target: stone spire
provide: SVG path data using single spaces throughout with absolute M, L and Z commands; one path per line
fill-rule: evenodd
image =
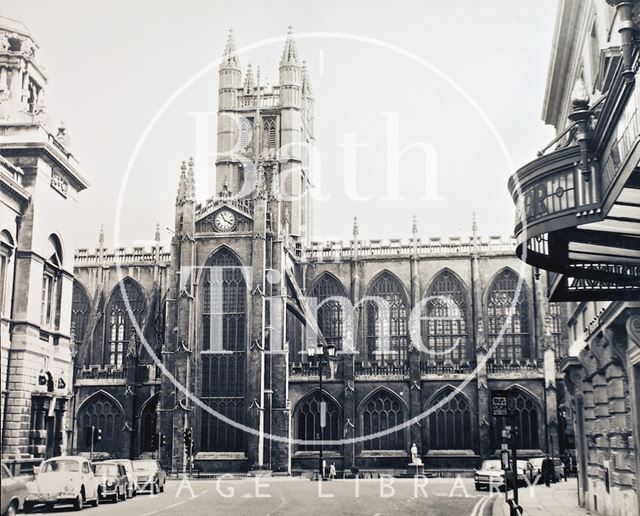
M 247 67 L 244 84 L 245 93 L 249 94 L 252 93 L 255 86 L 255 83 L 251 64 L 249 63 Z
M 302 65 L 302 92 L 304 96 L 311 97 L 313 96 L 310 79 L 309 80 L 308 70 L 307 66 L 306 61 L 303 60 Z
M 288 28 L 288 33 L 287 37 L 281 58 L 280 65 L 298 65 L 297 50 L 295 42 L 293 35 L 292 27 L 290 25 Z
M 189 157 L 186 175 L 185 192 L 185 197 L 186 201 L 190 202 L 194 202 L 196 198 L 195 183 L 195 170 L 194 161 L 193 157 Z
M 234 35 L 232 30 L 230 28 L 228 35 L 227 41 L 220 66 L 220 68 L 239 68 L 239 63 Z
M 183 161 L 180 168 L 181 171 L 179 179 L 178 190 L 176 200 L 176 205 L 183 205 L 186 200 L 186 172 L 187 170 L 186 163 Z

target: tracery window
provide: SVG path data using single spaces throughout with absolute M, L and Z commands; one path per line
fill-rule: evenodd
M 107 306 L 106 315 L 108 344 L 107 348 L 108 358 L 107 364 L 117 368 L 123 367 L 128 345 L 136 331 L 132 321 L 135 321 L 141 329 L 146 307 L 146 302 L 144 294 L 139 284 L 131 278 L 125 278 L 114 288 Z M 125 302 L 125 295 L 129 306 Z
M 428 419 L 430 449 L 472 449 L 471 421 L 472 414 L 468 399 L 460 393 L 456 393 L 441 406 L 430 413 Z M 431 401 L 430 408 L 435 407 L 454 392 L 451 388 L 441 393 Z
M 60 279 L 63 260 L 61 243 L 57 236 L 51 235 L 48 240 L 49 251 L 44 265 L 41 289 L 41 327 L 48 330 L 54 330 L 58 328 L 61 302 L 61 284 Z
M 549 336 L 555 349 L 559 352 L 561 351 L 562 337 L 562 328 L 563 324 L 562 321 L 561 308 L 559 303 L 549 303 Z
M 78 414 L 77 421 L 79 426 L 77 436 L 78 451 L 89 451 L 91 448 L 91 425 L 102 430 L 102 437 L 100 441 L 94 441 L 94 451 L 101 452 L 112 452 L 116 450 L 122 449 L 123 416 L 122 411 L 115 401 L 104 394 L 100 393 L 87 400 L 80 409 Z
M 251 145 L 253 138 L 253 127 L 251 121 L 248 119 L 244 118 L 241 120 L 240 131 L 240 149 L 243 150 L 247 149 Z
M 71 328 L 74 341 L 79 346 L 84 341 L 90 316 L 91 304 L 89 297 L 83 287 L 76 281 L 73 283 L 72 305 Z
M 367 297 L 374 297 L 382 299 L 385 303 L 379 303 L 369 299 L 366 304 L 366 324 L 368 357 L 370 362 L 382 365 L 390 364 L 397 365 L 405 365 L 407 358 L 408 337 L 407 314 L 407 306 L 403 290 L 398 280 L 386 272 L 377 278 L 367 293 Z
M 519 294 L 516 300 L 515 298 L 518 287 L 519 277 L 515 272 L 509 269 L 505 269 L 495 278 L 489 291 L 487 308 L 488 322 L 488 332 L 491 346 L 495 342 L 503 328 L 505 326 L 500 342 L 495 351 L 495 358 L 506 360 L 519 360 L 529 355 L 530 336 L 529 331 L 529 307 L 528 294 L 524 281 L 520 286 Z
M 518 428 L 518 432 L 516 436 L 516 445 L 519 450 L 540 450 L 540 444 L 539 434 L 540 426 L 540 421 L 538 405 L 532 396 L 518 388 L 513 388 L 508 391 L 508 398 L 511 405 L 511 410 L 516 420 L 512 423 L 504 422 L 504 418 L 492 418 L 494 421 L 494 448 L 499 448 L 501 441 L 501 434 L 505 424 L 513 424 Z
M 445 361 L 458 362 L 465 360 L 468 341 L 467 318 L 467 296 L 465 288 L 457 277 L 451 271 L 442 271 L 429 288 L 427 300 L 422 309 L 422 334 L 423 344 L 427 351 L 427 360 L 441 362 Z
M 404 405 L 400 399 L 386 391 L 382 390 L 372 396 L 366 403 L 361 412 L 361 429 L 362 435 L 365 439 L 363 443 L 365 450 L 406 450 L 405 432 L 404 428 L 391 432 L 387 431 L 405 422 Z M 382 435 L 368 439 L 367 438 L 382 431 Z
M 264 146 L 267 148 L 276 148 L 276 122 L 272 119 L 266 119 L 263 126 L 264 134 Z
M 201 397 L 203 402 L 214 411 L 240 424 L 244 424 L 246 408 L 244 400 L 246 372 L 246 345 L 245 341 L 247 288 L 240 262 L 230 250 L 222 248 L 208 262 L 203 272 L 201 293 L 202 318 L 201 367 Z M 227 423 L 215 415 L 203 410 L 201 420 L 200 451 L 244 451 L 244 432 L 233 425 Z
M 335 346 L 338 350 L 342 349 L 343 333 L 346 328 L 343 328 L 345 315 L 345 294 L 343 289 L 338 280 L 329 274 L 324 274 L 318 281 L 313 288 L 311 292 L 311 297 L 316 299 L 317 305 L 317 320 L 319 328 L 326 342 Z
M 340 407 L 327 395 L 321 396 L 320 392 L 317 391 L 309 395 L 299 402 L 296 418 L 297 428 L 296 435 L 298 440 L 311 441 L 337 441 L 341 439 L 341 426 Z M 316 451 L 320 449 L 320 444 L 308 443 L 310 444 L 298 444 L 298 451 Z M 325 413 L 326 423 L 324 429 L 321 428 L 321 405 L 323 401 L 326 405 Z M 339 445 L 324 445 L 323 450 L 330 450 L 339 451 Z

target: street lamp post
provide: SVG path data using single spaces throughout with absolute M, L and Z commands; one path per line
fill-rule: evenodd
M 307 351 L 308 356 L 312 361 L 316 362 L 318 366 L 319 378 L 320 402 L 320 438 L 319 459 L 318 470 L 320 482 L 324 477 L 324 469 L 323 465 L 324 461 L 323 454 L 324 428 L 326 425 L 326 403 L 324 402 L 323 381 L 323 376 L 322 371 L 325 360 L 329 363 L 335 357 L 336 347 L 331 344 L 324 345 L 319 343 L 316 348 L 310 347 Z

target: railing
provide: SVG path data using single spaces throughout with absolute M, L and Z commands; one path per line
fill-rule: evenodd
M 475 369 L 475 362 L 466 361 L 466 362 L 457 363 L 445 362 L 420 362 L 420 372 L 423 374 L 434 374 L 438 375 L 457 374 L 463 374 L 471 372 Z
M 472 237 L 466 240 L 453 237 L 445 241 L 439 238 L 432 238 L 425 242 L 419 239 L 406 242 L 392 239 L 388 241 L 376 240 L 349 242 L 339 241 L 313 242 L 301 253 L 309 261 L 330 261 L 349 258 L 356 256 L 376 257 L 421 256 L 441 256 L 470 255 L 476 251 L 481 254 L 514 254 L 516 242 L 512 237 L 504 238 L 497 236 L 491 236 L 488 241 L 480 239 L 474 244 Z
M 608 144 L 603 153 L 601 174 L 602 180 L 602 191 L 604 195 L 610 186 L 614 181 L 630 151 L 640 136 L 640 91 L 636 85 L 616 125 L 614 132 Z
M 279 91 L 278 93 L 274 87 L 274 93 L 268 93 L 260 95 L 260 107 L 262 108 L 277 107 L 279 104 Z M 251 95 L 243 94 L 238 97 L 238 106 L 242 108 L 243 107 L 256 107 L 257 99 L 257 95 Z
M 170 262 L 171 257 L 171 253 L 163 250 L 163 246 L 153 249 L 148 249 L 140 247 L 136 247 L 132 249 L 121 248 L 113 249 L 102 249 L 96 248 L 95 252 L 91 252 L 87 249 L 77 249 L 74 257 L 76 266 L 98 265 L 103 263 L 108 264 L 118 264 L 131 263 L 152 264 L 157 261 L 165 264 Z
M 107 367 L 103 368 L 99 366 L 91 367 L 79 370 L 78 373 L 77 379 L 125 379 L 125 371 L 122 369 L 116 369 L 111 367 Z
M 505 372 L 513 372 L 526 370 L 535 371 L 540 371 L 543 367 L 543 359 L 533 358 L 535 359 L 508 360 L 498 359 L 487 360 L 486 365 L 486 369 L 488 373 Z
M 404 376 L 408 375 L 409 371 L 408 365 L 395 365 L 391 364 L 387 365 L 369 364 L 371 365 L 356 364 L 355 372 L 357 376 L 385 377 L 392 376 Z
M 318 369 L 318 365 L 313 364 L 309 363 L 301 363 L 299 364 L 290 364 L 290 374 L 293 376 L 306 377 L 310 377 L 319 378 Z M 322 370 L 323 374 L 323 378 L 330 379 L 331 377 L 331 373 L 330 369 L 326 363 L 325 363 Z
M 223 204 L 232 206 L 249 215 L 253 215 L 253 200 L 246 198 L 236 198 L 219 196 L 208 200 L 196 207 L 196 218 L 199 219 L 211 213 L 219 206 Z

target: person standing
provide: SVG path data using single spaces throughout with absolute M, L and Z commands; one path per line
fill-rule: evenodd
M 544 459 L 541 466 L 543 479 L 546 487 L 549 487 L 554 474 L 554 462 L 547 453 Z
M 330 480 L 334 480 L 336 477 L 336 470 L 335 463 L 331 463 L 329 469 L 329 478 Z
M 567 451 L 566 450 L 563 461 L 564 471 L 564 480 L 567 481 L 567 479 L 571 476 L 572 472 L 572 458 L 571 454 Z

